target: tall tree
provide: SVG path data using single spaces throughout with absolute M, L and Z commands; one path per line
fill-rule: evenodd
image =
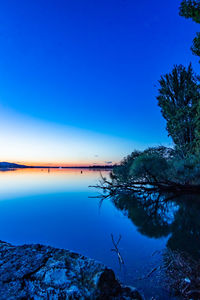
M 198 138 L 199 138 L 197 134 L 198 130 L 198 124 L 197 123 L 199 111 L 198 110 L 198 104 L 200 100 L 200 88 L 199 81 L 198 77 L 194 74 L 191 63 L 187 69 L 182 65 L 174 67 L 171 73 L 161 76 L 161 79 L 159 81 L 160 86 L 159 90 L 159 94 L 157 98 L 158 104 L 161 108 L 162 115 L 166 119 L 167 123 L 167 130 L 180 154 L 184 157 L 188 155 L 196 153 L 197 142 Z
M 180 8 L 180 12 L 179 10 L 180 15 L 186 18 L 190 18 L 197 23 L 200 23 L 200 1 L 198 0 L 183 0 L 181 3 Z M 198 32 L 195 38 L 194 37 L 192 48 L 191 48 L 193 53 L 198 56 L 200 56 L 200 32 Z

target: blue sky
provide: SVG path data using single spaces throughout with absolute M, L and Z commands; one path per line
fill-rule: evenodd
M 199 71 L 198 59 L 190 52 L 191 42 L 199 28 L 191 21 L 178 16 L 179 0 L 160 1 L 156 0 L 135 1 L 131 0 L 109 0 L 93 1 L 85 0 L 31 1 L 11 0 L 0 3 L 0 138 L 1 142 L 0 159 L 23 162 L 38 162 L 66 164 L 116 162 L 135 148 L 142 148 L 158 144 L 170 144 L 165 128 L 165 123 L 156 104 L 157 82 L 161 74 L 169 72 L 175 63 L 187 65 L 192 61 L 195 72 Z M 48 155 L 50 148 L 53 154 Z

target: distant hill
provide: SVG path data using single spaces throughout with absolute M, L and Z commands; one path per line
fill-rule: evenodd
M 52 167 L 46 166 L 30 166 L 18 164 L 6 162 L 0 162 L 0 169 L 10 169 L 27 168 L 59 168 L 68 169 L 68 168 L 85 169 L 112 169 L 113 167 L 113 165 L 102 165 L 84 166 L 75 166 L 67 167 L 51 166 Z
M 27 166 L 13 163 L 5 162 L 0 162 L 0 169 L 6 169 L 21 168 L 27 168 Z

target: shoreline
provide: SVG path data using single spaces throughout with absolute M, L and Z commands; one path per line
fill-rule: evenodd
M 68 250 L 51 247 L 38 244 L 34 244 L 18 246 L 14 246 L 6 242 L 0 241 L 0 299 L 50 299 L 54 300 L 61 299 L 101 299 L 142 300 L 141 296 L 135 288 L 122 285 L 116 278 L 114 272 L 109 268 L 99 262 Z

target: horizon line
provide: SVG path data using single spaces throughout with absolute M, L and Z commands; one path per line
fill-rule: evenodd
M 4 164 L 8 166 L 10 165 L 16 165 L 26 168 L 102 168 L 112 168 L 117 163 L 113 164 L 76 164 L 58 164 L 44 163 L 46 164 L 41 163 L 35 164 L 31 163 L 15 162 L 11 162 L 1 161 L 0 164 L 0 169 L 1 167 L 1 163 L 2 165 Z M 4 167 L 3 165 L 2 167 Z M 13 166 L 9 166 L 11 167 Z

